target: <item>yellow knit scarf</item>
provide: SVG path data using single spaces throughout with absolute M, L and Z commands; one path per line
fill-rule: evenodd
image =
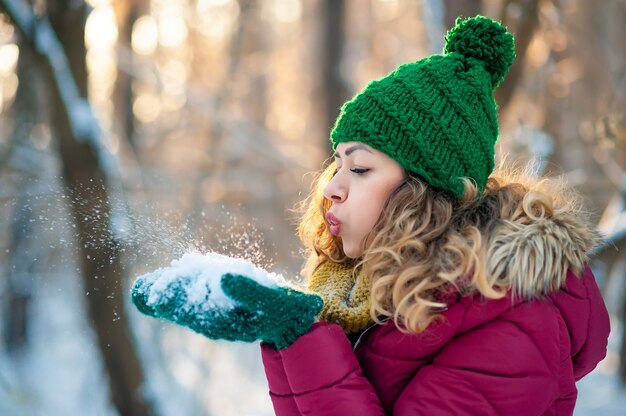
M 317 268 L 308 282 L 307 289 L 311 292 L 319 294 L 324 299 L 324 306 L 319 316 L 320 319 L 329 322 L 338 323 L 346 333 L 353 333 L 361 331 L 374 323 L 370 316 L 370 291 L 369 282 L 361 274 L 355 275 L 353 267 L 328 261 Z

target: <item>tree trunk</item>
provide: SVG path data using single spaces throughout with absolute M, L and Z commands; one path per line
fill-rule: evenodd
M 444 22 L 446 30 L 454 26 L 457 17 L 472 17 L 480 13 L 481 13 L 482 1 L 480 0 L 466 0 L 462 1 L 454 0 L 444 0 Z
M 113 96 L 113 101 L 115 104 L 115 118 L 118 122 L 117 130 L 121 133 L 121 137 L 126 139 L 137 157 L 138 154 L 135 137 L 136 131 L 136 120 L 133 111 L 133 99 L 134 97 L 132 89 L 133 79 L 134 56 L 131 43 L 132 31 L 134 23 L 140 16 L 146 6 L 142 0 L 135 0 L 127 2 L 118 2 L 114 3 L 118 27 L 118 63 L 117 78 L 115 84 Z
M 503 82 L 496 90 L 494 95 L 499 107 L 499 111 L 501 119 L 505 119 L 505 113 L 508 108 L 518 83 L 523 78 L 523 70 L 526 60 L 524 57 L 539 25 L 539 0 L 522 0 L 517 2 L 505 1 L 499 18 L 502 22 L 515 36 L 515 50 L 517 57 L 507 74 Z M 515 17 L 510 17 L 507 9 L 510 3 L 516 3 L 520 10 L 520 14 Z
M 129 337 L 128 322 L 124 308 L 123 271 L 120 255 L 120 244 L 115 240 L 110 223 L 111 206 L 107 185 L 107 173 L 96 148 L 88 141 L 74 136 L 75 132 L 71 127 L 68 108 L 65 107 L 57 84 L 50 82 L 54 86 L 51 90 L 52 128 L 58 141 L 63 169 L 63 179 L 74 200 L 81 203 L 73 203 L 70 208 L 75 218 L 78 230 L 78 239 L 84 283 L 88 296 L 88 308 L 108 375 L 110 391 L 113 403 L 121 415 L 148 415 L 153 413 L 141 394 L 144 377 L 140 362 Z M 86 53 L 84 38 L 86 4 L 73 1 L 48 2 L 50 20 L 60 41 L 63 45 L 75 82 L 82 97 L 87 97 L 87 82 Z
M 7 301 L 4 308 L 4 340 L 8 351 L 12 352 L 20 350 L 27 341 L 30 303 L 33 286 L 30 275 L 33 264 L 33 253 L 29 251 L 35 248 L 29 243 L 32 236 L 32 210 L 28 205 L 25 187 L 29 180 L 23 181 L 21 174 L 14 192 L 18 193 L 11 225 L 10 249 L 6 266 L 7 283 L 6 288 Z M 8 160 L 20 150 L 29 137 L 32 129 L 37 121 L 37 111 L 38 105 L 36 89 L 36 58 L 23 44 L 21 37 L 17 37 L 20 50 L 17 72 L 20 81 L 12 111 L 15 115 L 15 125 L 11 139 L 12 143 L 7 158 Z
M 15 352 L 22 349 L 27 340 L 29 316 L 29 308 L 32 291 L 31 269 L 33 264 L 30 248 L 29 239 L 32 235 L 32 213 L 26 206 L 23 190 L 16 190 L 20 193 L 17 199 L 16 211 L 12 220 L 10 250 L 6 267 L 7 285 L 6 293 L 7 301 L 4 307 L 5 324 L 4 333 L 5 344 L 9 352 Z
M 327 143 L 329 152 L 331 151 L 328 136 L 340 111 L 341 106 L 350 96 L 340 72 L 345 40 L 345 0 L 324 0 L 321 6 L 322 17 L 321 31 L 323 38 L 322 45 L 321 70 L 322 74 L 321 91 L 321 101 L 325 107 L 321 113 L 325 116 L 322 125 L 326 127 L 324 131 L 326 136 L 322 142 Z

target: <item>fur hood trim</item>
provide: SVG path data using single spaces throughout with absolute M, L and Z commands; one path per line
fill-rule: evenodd
M 528 298 L 541 297 L 562 287 L 565 282 L 568 270 L 572 271 L 576 276 L 582 276 L 588 258 L 586 253 L 598 242 L 598 235 L 588 222 L 564 209 L 538 215 L 529 214 L 523 208 L 509 218 L 502 218 L 491 235 L 487 248 L 487 256 L 491 276 L 499 283 L 505 283 L 516 294 Z

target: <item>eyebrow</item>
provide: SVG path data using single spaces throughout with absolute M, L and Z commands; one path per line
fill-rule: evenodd
M 358 150 L 363 150 L 369 152 L 367 153 L 372 153 L 368 147 L 363 144 L 357 144 L 348 148 L 345 152 L 345 156 L 348 156 L 354 152 Z M 341 158 L 339 152 L 335 152 L 334 155 L 335 158 Z

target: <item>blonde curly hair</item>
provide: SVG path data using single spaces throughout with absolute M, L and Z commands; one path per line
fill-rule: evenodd
M 507 253 L 500 249 L 518 225 L 546 218 L 566 219 L 580 226 L 580 238 L 587 250 L 598 241 L 590 226 L 580 221 L 582 208 L 579 197 L 557 180 L 535 180 L 531 168 L 520 170 L 497 168 L 488 181 L 484 192 L 480 195 L 475 185 L 470 180 L 465 180 L 465 193 L 461 200 L 455 200 L 443 192 L 434 189 L 415 176 L 410 175 L 389 197 L 376 224 L 366 238 L 366 250 L 361 258 L 354 260 L 347 257 L 342 249 L 341 238 L 331 235 L 325 215 L 332 203 L 323 196 L 323 190 L 335 173 L 335 163 L 331 162 L 314 180 L 311 194 L 300 206 L 302 214 L 299 226 L 299 236 L 309 254 L 304 270 L 305 276 L 310 276 L 315 269 L 327 261 L 352 264 L 369 278 L 371 286 L 371 316 L 377 322 L 390 317 L 405 332 L 418 333 L 424 330 L 446 306 L 442 296 L 452 289 L 462 295 L 478 292 L 486 298 L 503 298 L 510 289 L 521 296 L 532 292 L 528 285 L 539 286 L 543 294 L 556 289 L 566 276 L 560 267 L 561 279 L 527 283 L 511 279 Z M 576 273 L 580 275 L 585 259 L 576 252 L 570 255 Z M 533 260 L 521 257 L 518 264 L 525 264 Z M 547 260 L 537 257 L 536 262 Z

